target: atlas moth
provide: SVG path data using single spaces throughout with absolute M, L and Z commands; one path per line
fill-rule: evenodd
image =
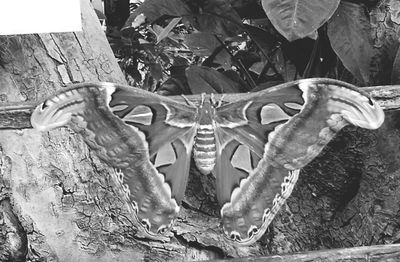
M 132 215 L 145 236 L 152 239 L 162 239 L 162 234 L 170 228 L 178 215 L 188 179 L 191 156 L 201 174 L 213 173 L 216 178 L 216 190 L 224 234 L 236 244 L 250 245 L 261 237 L 285 201 L 289 197 L 298 178 L 300 169 L 317 156 L 328 142 L 345 126 L 350 124 L 369 129 L 377 129 L 384 121 L 384 111 L 366 94 L 353 85 L 333 79 L 316 78 L 294 81 L 254 93 L 218 95 L 214 94 L 203 94 L 184 97 L 180 96 L 165 97 L 140 89 L 108 83 L 84 83 L 71 86 L 46 99 L 36 107 L 31 118 L 32 126 L 42 132 L 61 126 L 68 125 L 81 134 L 88 145 L 104 161 L 120 171 L 119 177 L 127 199 L 132 205 Z

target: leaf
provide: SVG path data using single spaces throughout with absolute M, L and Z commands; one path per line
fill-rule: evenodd
M 101 0 L 92 0 L 91 3 L 93 7 L 98 18 L 99 19 L 103 20 L 107 18 L 106 17 L 104 13 L 104 9 L 103 4 Z
M 215 63 L 220 65 L 225 70 L 230 70 L 232 67 L 232 58 L 231 54 L 230 54 L 225 50 L 227 49 L 222 49 L 215 57 L 213 61 Z
M 395 59 L 394 59 L 391 78 L 391 83 L 394 84 L 400 84 L 400 48 L 398 48 Z
M 184 43 L 192 50 L 194 54 L 198 56 L 205 57 L 211 55 L 216 48 L 222 44 L 216 39 L 216 38 L 214 34 L 203 32 L 200 32 L 196 33 L 188 34 L 184 35 Z
M 131 30 L 143 24 L 145 18 L 148 23 L 152 23 L 161 17 L 165 15 L 177 17 L 186 16 L 191 13 L 189 8 L 183 1 L 179 0 L 146 0 L 136 9 L 130 15 L 121 31 L 123 34 L 127 34 Z
M 186 74 L 188 81 L 189 86 L 193 94 L 208 93 L 234 93 L 239 92 L 240 88 L 240 84 L 234 82 L 224 75 L 213 69 L 205 67 L 191 66 L 186 70 Z
M 258 75 L 260 75 L 263 70 L 265 66 L 265 62 L 255 62 L 249 69 L 249 71 L 251 71 L 257 74 Z
M 239 73 L 234 70 L 230 68 L 230 69 L 223 71 L 222 74 L 227 77 L 237 85 L 239 89 L 235 92 L 238 93 L 246 92 L 250 91 L 249 87 L 239 74 Z
M 146 16 L 143 14 L 139 14 L 138 16 L 134 17 L 133 21 L 130 23 L 130 27 L 135 28 L 136 28 L 143 24 L 146 20 Z
M 262 0 L 263 9 L 274 26 L 285 38 L 291 41 L 309 36 L 327 21 L 328 21 L 338 7 L 340 0 Z
M 278 49 L 272 58 L 274 64 L 278 72 L 287 83 L 296 79 L 297 71 L 297 69 L 295 65 L 289 60 L 285 57 L 283 51 L 282 53 L 282 49 Z
M 150 72 L 154 79 L 157 80 L 163 79 L 162 78 L 162 68 L 160 64 L 158 63 L 153 63 L 149 65 L 150 69 Z
M 232 7 L 228 1 L 224 0 L 212 0 L 203 2 L 207 4 L 205 6 L 201 6 L 201 10 L 200 14 L 193 15 L 192 17 L 189 17 L 191 24 L 200 31 L 207 32 L 215 34 L 223 40 L 228 37 L 232 37 L 237 35 L 244 31 L 242 27 L 242 21 L 240 17 Z
M 365 83 L 369 83 L 370 69 L 370 64 L 372 59 L 373 53 L 372 39 L 370 37 L 370 24 L 364 6 L 348 2 L 342 2 L 337 11 L 328 24 L 328 35 L 333 49 L 345 67 L 359 80 Z
M 179 23 L 182 18 L 180 17 L 179 17 L 171 20 L 169 24 L 157 35 L 157 40 L 156 44 L 157 44 L 165 38 L 168 37 L 169 34 L 174 27 Z
M 276 37 L 275 37 L 267 31 L 259 27 L 245 24 L 245 28 L 247 33 L 262 52 L 264 56 L 267 56 L 276 45 Z
M 187 85 L 186 81 L 182 81 L 181 79 L 171 77 L 163 83 L 159 89 L 157 90 L 157 94 L 164 95 L 162 96 L 182 95 L 189 95 L 191 94 L 188 86 Z

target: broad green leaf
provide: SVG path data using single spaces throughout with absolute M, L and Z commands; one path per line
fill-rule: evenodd
M 240 85 L 212 68 L 195 66 L 191 66 L 186 70 L 186 74 L 189 86 L 193 94 L 208 93 L 235 93 L 240 91 Z
M 274 26 L 284 37 L 290 41 L 306 37 L 313 34 L 318 28 L 328 21 L 338 7 L 340 0 L 262 0 L 263 9 Z
M 333 49 L 344 65 L 357 79 L 365 83 L 369 83 L 370 69 L 370 65 L 373 54 L 373 47 L 370 35 L 371 30 L 369 21 L 366 12 L 365 6 L 348 2 L 342 2 L 337 11 L 329 22 L 328 25 L 328 35 Z

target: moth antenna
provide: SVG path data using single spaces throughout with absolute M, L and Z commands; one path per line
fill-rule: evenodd
M 221 98 L 220 99 L 217 104 L 217 107 L 221 107 L 222 105 L 223 100 L 225 96 L 225 94 L 222 94 Z
M 191 101 L 183 94 L 180 95 L 183 97 L 187 104 L 192 106 L 197 107 L 196 104 Z M 204 100 L 203 96 L 202 95 L 202 104 Z
M 210 97 L 212 104 L 216 106 L 217 107 L 221 107 L 222 105 L 223 100 L 225 96 L 225 94 L 222 94 L 222 95 L 218 101 L 216 101 L 214 93 L 211 93 L 211 97 Z
M 210 95 L 210 99 L 213 105 L 217 104 L 215 102 L 215 98 L 214 93 L 211 93 Z

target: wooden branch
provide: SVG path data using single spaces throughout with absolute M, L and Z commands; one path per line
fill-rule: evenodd
M 265 257 L 242 258 L 225 260 L 213 260 L 208 262 L 221 262 L 225 261 L 234 262 L 284 262 L 297 262 L 322 261 L 320 262 L 341 261 L 343 262 L 348 261 L 400 261 L 400 244 L 390 244 L 386 245 L 366 246 L 361 247 L 347 248 L 336 249 L 316 251 L 305 252 L 287 255 L 277 255 Z
M 0 104 L 0 129 L 15 129 L 32 128 L 30 121 L 31 114 L 35 107 L 35 103 L 13 103 L 11 104 Z
M 399 110 L 400 108 L 400 85 L 390 85 L 386 86 L 379 86 L 365 87 L 361 90 L 365 91 L 370 94 L 371 97 L 385 110 Z
M 35 107 L 34 103 L 15 103 L 11 104 L 0 104 L 0 129 L 13 129 L 32 128 L 30 121 L 30 116 L 32 112 Z M 372 96 L 384 110 L 400 110 L 400 85 L 391 85 L 389 86 L 378 86 L 361 88 Z

